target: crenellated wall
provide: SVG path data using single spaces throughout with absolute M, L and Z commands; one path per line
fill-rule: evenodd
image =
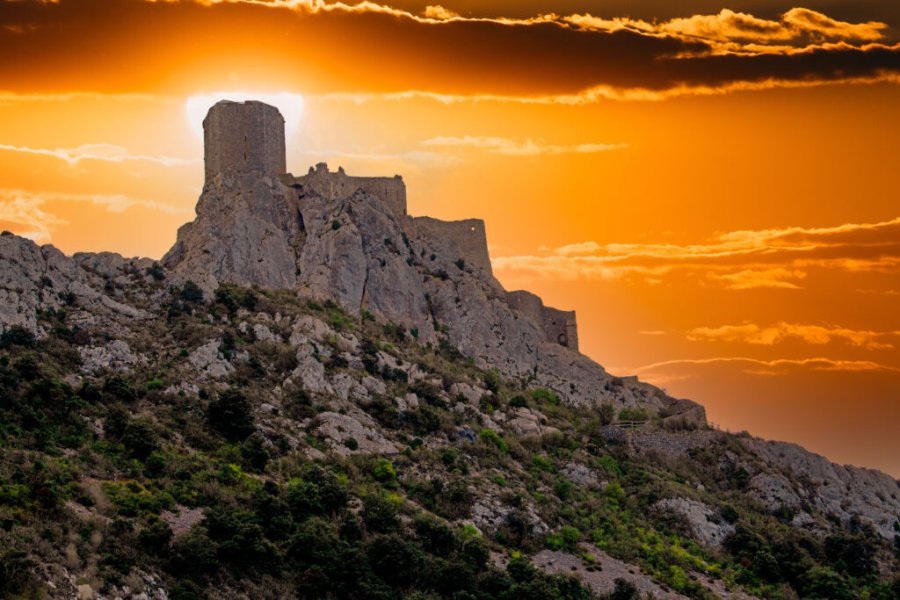
M 419 233 L 430 237 L 449 241 L 455 245 L 460 258 L 468 264 L 478 266 L 489 274 L 493 274 L 487 245 L 485 224 L 483 220 L 477 219 L 470 219 L 455 221 L 445 221 L 429 217 L 421 216 L 407 219 L 408 226 L 414 228 Z
M 299 197 L 312 193 L 328 199 L 336 199 L 349 197 L 358 190 L 364 191 L 376 196 L 390 208 L 398 218 L 405 217 L 407 208 L 406 187 L 401 176 L 397 175 L 390 177 L 360 177 L 350 176 L 340 167 L 337 172 L 330 172 L 326 163 L 318 163 L 315 168 L 311 167 L 306 175 L 302 176 L 287 175 L 281 180 L 287 185 L 296 189 Z
M 520 290 L 507 293 L 507 302 L 513 308 L 523 313 L 539 326 L 543 332 L 546 341 L 560 344 L 578 352 L 578 341 L 577 324 L 575 311 L 564 311 L 550 307 L 546 307 L 540 297 L 528 291 Z
M 237 102 L 224 100 L 215 104 L 209 111 L 204 121 L 205 178 L 207 182 L 221 172 L 250 173 L 272 177 L 280 175 L 286 171 L 285 152 L 284 120 L 277 108 L 257 101 Z

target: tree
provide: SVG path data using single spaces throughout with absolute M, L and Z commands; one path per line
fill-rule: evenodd
M 240 391 L 232 388 L 221 393 L 218 398 L 209 405 L 207 415 L 209 424 L 230 441 L 242 441 L 251 435 L 255 429 L 249 402 Z

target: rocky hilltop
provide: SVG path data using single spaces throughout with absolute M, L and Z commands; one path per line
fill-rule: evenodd
M 159 261 L 85 252 L 71 257 L 6 232 L 0 240 L 0 595 L 96 598 L 413 598 L 628 598 L 638 591 L 660 597 L 897 597 L 899 482 L 880 472 L 835 464 L 795 446 L 710 430 L 702 407 L 632 378 L 615 377 L 578 351 L 575 314 L 550 308 L 528 291 L 506 291 L 492 275 L 483 222 L 474 219 L 454 222 L 407 215 L 403 178 L 359 178 L 318 165 L 299 178 L 284 172 L 283 123 L 272 106 L 220 102 L 205 121 L 207 178 L 194 221 L 180 228 L 176 245 Z

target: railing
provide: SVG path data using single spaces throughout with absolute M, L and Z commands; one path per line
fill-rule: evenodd
M 620 421 L 614 424 L 616 426 L 622 429 L 632 431 L 641 427 L 647 424 L 648 420 L 629 420 L 627 421 Z

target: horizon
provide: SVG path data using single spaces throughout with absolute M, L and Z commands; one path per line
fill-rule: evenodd
M 801 445 L 838 463 L 879 469 L 900 477 L 900 313 L 900 209 L 892 167 L 898 160 L 900 76 L 899 8 L 888 3 L 804 2 L 804 8 L 828 19 L 830 30 L 814 30 L 791 3 L 746 0 L 740 13 L 699 2 L 679 15 L 649 0 L 632 9 L 586 22 L 586 2 L 567 1 L 559 14 L 582 16 L 576 32 L 545 16 L 550 6 L 535 0 L 508 14 L 499 3 L 444 2 L 443 10 L 406 0 L 392 4 L 395 13 L 312 8 L 306 3 L 189 2 L 151 3 L 134 0 L 113 11 L 110 0 L 92 0 L 88 8 L 63 0 L 57 3 L 4 2 L 0 46 L 19 65 L 0 67 L 7 88 L 0 92 L 0 163 L 7 176 L 0 192 L 0 227 L 71 253 L 102 250 L 159 258 L 174 244 L 176 227 L 190 220 L 203 183 L 202 137 L 196 135 L 199 106 L 224 94 L 274 99 L 288 107 L 287 171 L 299 174 L 320 161 L 353 175 L 404 175 L 410 214 L 449 219 L 484 218 L 495 275 L 507 290 L 528 289 L 559 309 L 578 311 L 580 350 L 616 376 L 632 375 L 703 404 L 718 427 Z M 714 50 L 672 81 L 655 72 L 646 56 L 698 51 L 698 43 Z M 563 38 L 587 55 L 525 53 L 524 47 Z M 144 51 L 154 29 L 141 18 L 161 23 L 167 44 L 152 56 Z M 318 43 L 302 55 L 290 33 L 298 28 Z M 716 55 L 741 67 L 730 81 L 718 72 Z M 633 74 L 608 66 L 616 52 L 625 52 Z M 68 42 L 73 54 L 55 63 L 47 50 Z M 189 34 L 204 22 L 213 34 L 193 46 Z M 459 47 L 458 31 L 474 36 L 472 50 Z M 557 69 L 546 81 L 529 61 Z M 360 36 L 335 55 L 347 30 Z M 75 43 L 88 32 L 101 36 L 96 45 Z M 232 49 L 225 36 L 248 23 Z M 107 8 L 96 21 L 84 18 L 91 7 Z M 496 64 L 477 55 L 489 48 L 497 52 Z M 129 17 L 127 35 L 110 34 Z M 761 58 L 752 68 L 734 57 Z M 273 29 L 283 34 L 263 48 Z M 791 61 L 815 54 L 815 64 Z M 591 71 L 588 59 L 607 67 Z M 62 35 L 49 46 L 48 32 Z M 121 68 L 133 58 L 134 72 Z

